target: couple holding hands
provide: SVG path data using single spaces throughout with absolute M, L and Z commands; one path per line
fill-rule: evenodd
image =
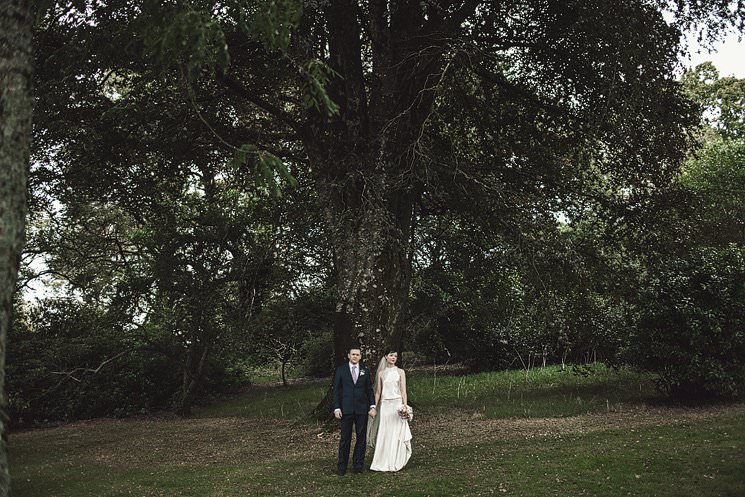
M 339 447 L 338 472 L 340 476 L 346 473 L 348 465 L 353 424 L 356 432 L 356 440 L 352 463 L 354 472 L 361 473 L 364 468 L 365 449 L 368 444 L 375 449 L 372 463 L 370 469 L 374 471 L 398 471 L 405 466 L 411 455 L 411 434 L 408 422 L 412 417 L 412 409 L 407 405 L 406 382 L 405 372 L 396 366 L 397 352 L 393 351 L 386 353 L 379 363 L 376 373 L 374 390 L 370 370 L 360 363 L 361 353 L 360 348 L 353 348 L 348 351 L 349 362 L 338 367 L 335 376 L 333 390 L 333 404 L 335 417 L 341 420 L 341 437 Z

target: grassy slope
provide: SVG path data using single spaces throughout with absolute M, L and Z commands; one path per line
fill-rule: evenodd
M 602 496 L 745 496 L 745 422 L 745 405 L 690 409 L 658 405 L 648 377 L 603 369 L 585 377 L 549 368 L 541 370 L 456 376 L 410 371 L 410 397 L 417 411 L 413 424 L 414 456 L 405 470 L 397 474 L 366 473 L 338 478 L 334 473 L 338 434 L 302 418 L 326 390 L 326 381 L 295 385 L 288 388 L 258 388 L 197 412 L 195 418 L 147 417 L 123 420 L 100 420 L 11 435 L 11 464 L 15 497 L 70 496 L 123 496 L 372 495 L 421 496 L 429 495 Z

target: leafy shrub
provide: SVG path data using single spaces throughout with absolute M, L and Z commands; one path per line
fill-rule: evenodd
M 684 257 L 672 258 L 652 268 L 646 279 L 646 284 L 641 297 L 641 314 L 636 338 L 633 342 L 632 359 L 644 368 L 659 373 L 659 387 L 674 397 L 684 399 L 718 398 L 733 399 L 743 398 L 745 392 L 745 249 L 731 244 L 729 247 L 698 249 Z
M 332 375 L 334 370 L 334 341 L 332 332 L 326 332 L 310 338 L 304 342 L 301 351 L 301 355 L 303 359 L 303 371 L 306 376 L 317 377 L 326 377 Z
M 71 299 L 47 300 L 37 308 L 17 309 L 9 334 L 6 378 L 11 418 L 17 422 L 55 421 L 81 419 L 103 416 L 120 416 L 162 408 L 170 407 L 173 395 L 180 386 L 179 370 L 167 356 L 160 351 L 151 351 L 139 346 L 101 311 Z

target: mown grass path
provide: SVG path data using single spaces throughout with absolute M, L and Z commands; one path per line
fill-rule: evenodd
M 585 377 L 548 368 L 528 373 L 510 372 L 460 376 L 437 376 L 429 372 L 410 372 L 411 397 L 418 409 L 413 424 L 414 456 L 404 471 L 396 474 L 367 473 L 339 478 L 334 474 L 338 433 L 302 417 L 325 390 L 327 382 L 312 382 L 286 388 L 259 388 L 199 410 L 192 419 L 166 416 L 80 422 L 53 428 L 16 433 L 11 436 L 13 488 L 15 497 L 192 496 L 242 496 L 255 495 L 322 496 L 388 495 L 397 496 L 486 495 L 541 496 L 745 496 L 745 404 L 691 408 L 660 405 L 646 376 L 600 368 Z

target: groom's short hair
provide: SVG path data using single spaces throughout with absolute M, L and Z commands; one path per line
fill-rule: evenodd
M 348 353 L 351 353 L 352 350 L 359 350 L 361 354 L 361 348 L 358 346 L 350 346 L 348 349 Z

